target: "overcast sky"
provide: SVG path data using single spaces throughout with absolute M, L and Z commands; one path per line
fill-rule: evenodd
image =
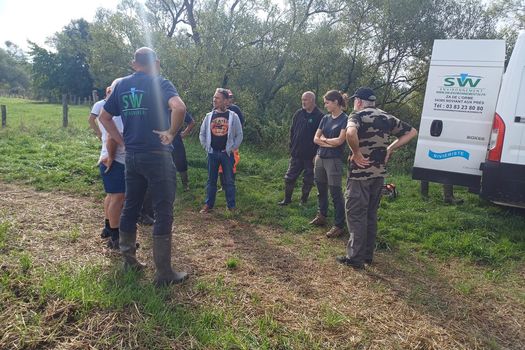
M 90 22 L 93 20 L 96 10 L 100 7 L 112 9 L 116 9 L 119 0 L 49 0 L 0 0 L 0 47 L 4 47 L 4 41 L 9 40 L 27 50 L 27 39 L 33 41 L 40 45 L 44 45 L 46 38 L 59 31 L 73 19 L 83 18 Z

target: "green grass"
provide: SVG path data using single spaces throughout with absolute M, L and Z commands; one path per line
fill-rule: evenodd
M 4 213 L 0 213 L 0 316 L 9 315 L 9 326 L 16 326 L 17 348 L 44 348 L 61 343 L 59 335 L 70 334 L 73 330 L 61 328 L 70 325 L 81 328 L 98 315 L 117 313 L 116 328 L 109 336 L 100 337 L 95 348 L 139 348 L 144 349 L 188 347 L 203 349 L 314 349 L 331 347 L 318 333 L 323 330 L 330 334 L 344 333 L 348 326 L 356 326 L 364 332 L 361 346 L 371 345 L 372 332 L 362 320 L 343 313 L 327 303 L 320 308 L 316 322 L 320 329 L 298 329 L 280 321 L 278 315 L 286 313 L 286 298 L 268 306 L 258 290 L 244 289 L 231 281 L 250 263 L 243 254 L 235 252 L 223 260 L 223 271 L 211 276 L 196 274 L 183 292 L 192 295 L 192 302 L 180 300 L 172 288 L 153 288 L 149 279 L 135 273 L 123 273 L 115 262 L 111 267 L 94 264 L 79 267 L 76 263 L 46 264 L 19 248 L 22 242 Z M 448 300 L 443 298 L 429 281 L 445 287 L 435 261 L 459 261 L 466 273 L 449 284 L 461 296 L 475 295 L 479 287 L 492 282 L 519 280 L 525 254 L 525 225 L 522 212 L 492 205 L 459 188 L 455 193 L 466 200 L 460 207 L 442 204 L 440 185 L 431 185 L 429 201 L 420 200 L 418 186 L 400 167 L 388 181 L 396 183 L 400 196 L 394 200 L 383 200 L 380 209 L 378 248 L 391 255 L 408 283 L 405 299 L 408 304 L 438 315 L 447 310 Z M 0 98 L 0 103 L 8 107 L 8 127 L 0 132 L 0 181 L 25 184 L 42 191 L 61 191 L 75 195 L 86 195 L 102 198 L 103 192 L 95 164 L 98 158 L 99 143 L 87 126 L 88 107 L 70 107 L 70 125 L 66 130 L 61 127 L 61 107 L 15 99 Z M 283 178 L 289 157 L 281 150 L 258 149 L 246 143 L 242 146 L 237 178 L 237 200 L 239 211 L 233 215 L 227 211 L 223 192 L 218 195 L 215 216 L 242 222 L 232 234 L 237 237 L 247 234 L 244 223 L 266 225 L 283 230 L 275 239 L 277 245 L 286 249 L 296 249 L 300 256 L 320 262 L 331 260 L 343 248 L 341 242 L 314 238 L 323 233 L 307 224 L 316 214 L 315 189 L 307 206 L 298 206 L 299 184 L 292 204 L 284 208 L 276 205 L 283 195 Z M 200 208 L 204 200 L 207 175 L 205 155 L 195 136 L 186 141 L 191 191 L 177 194 L 175 212 L 190 215 Z M 80 225 L 72 225 L 68 231 L 60 232 L 57 244 L 75 245 L 85 234 Z M 391 286 L 377 280 L 369 285 L 372 291 L 385 294 Z M 58 301 L 62 306 L 54 320 L 47 311 Z M 121 344 L 128 334 L 136 334 L 134 346 Z M 269 284 L 281 283 L 275 275 L 261 276 Z M 517 288 L 517 300 L 525 303 L 525 295 Z M 16 305 L 14 316 L 6 308 Z M 403 153 L 403 163 L 409 157 Z
M 347 317 L 340 312 L 332 308 L 325 304 L 322 309 L 322 313 L 321 318 L 323 327 L 330 330 L 336 330 L 344 325 L 347 321 Z
M 97 170 L 95 166 L 98 159 L 98 152 L 99 148 L 97 140 L 87 128 L 87 120 L 89 113 L 89 108 L 85 106 L 70 106 L 69 113 L 69 128 L 62 128 L 62 115 L 61 106 L 31 102 L 25 100 L 0 98 L 0 104 L 7 105 L 7 128 L 0 130 L 0 177 L 5 181 L 19 181 L 33 186 L 39 190 L 58 190 L 81 194 L 92 194 L 99 191 L 97 187 Z
M 441 188 L 438 184 L 431 185 L 430 200 L 422 201 L 418 194 L 418 183 L 396 170 L 397 174 L 387 180 L 396 183 L 401 196 L 394 200 L 385 200 L 381 203 L 378 242 L 378 248 L 390 249 L 404 246 L 418 251 L 434 254 L 441 258 L 458 257 L 476 263 L 499 266 L 509 261 L 522 261 L 525 254 L 525 222 L 523 212 L 490 204 L 460 188 L 456 190 L 457 195 L 465 199 L 465 204 L 460 206 L 445 205 L 441 201 Z M 102 196 L 103 192 L 95 165 L 98 158 L 99 142 L 92 134 L 87 125 L 88 107 L 70 106 L 70 122 L 67 130 L 61 127 L 61 106 L 30 102 L 25 100 L 0 98 L 0 104 L 6 104 L 8 111 L 8 127 L 0 132 L 0 178 L 4 181 L 29 184 L 39 190 L 54 191 L 64 191 L 76 194 Z M 294 197 L 294 203 L 284 208 L 276 205 L 283 195 L 283 176 L 287 168 L 288 156 L 281 150 L 256 149 L 247 140 L 241 148 L 241 161 L 238 167 L 237 186 L 237 205 L 240 210 L 236 217 L 249 223 L 275 226 L 295 234 L 303 234 L 315 231 L 307 224 L 316 213 L 315 188 L 308 204 L 304 207 L 298 206 L 299 184 Z M 186 141 L 191 191 L 182 193 L 177 198 L 175 211 L 197 210 L 204 201 L 207 176 L 205 154 L 195 136 Z M 232 215 L 220 209 L 226 207 L 223 193 L 218 193 L 215 214 L 229 220 Z M 78 234 L 72 231 L 68 236 L 73 242 Z M 402 161 L 406 162 L 407 155 L 403 154 Z M 288 240 L 283 236 L 283 244 Z
M 11 224 L 7 221 L 0 221 L 0 251 L 6 247 L 7 234 Z
M 227 259 L 226 264 L 227 268 L 231 270 L 234 270 L 238 268 L 239 266 L 240 261 L 239 260 L 237 257 L 231 257 Z
M 238 319 L 244 310 L 231 296 L 233 287 L 226 286 L 222 277 L 208 283 L 198 282 L 193 289 L 205 295 L 209 293 L 214 301 L 200 306 L 183 304 L 173 297 L 171 288 L 156 288 L 137 273 L 131 272 L 124 273 L 118 269 L 94 265 L 79 267 L 73 264 L 63 264 L 50 268 L 32 267 L 31 260 L 27 254 L 21 254 L 19 270 L 0 269 L 0 294 L 5 305 L 19 303 L 20 314 L 10 315 L 10 325 L 17 324 L 18 345 L 22 348 L 40 348 L 48 342 L 52 344 L 61 340 L 54 337 L 54 333 L 69 323 L 84 324 L 101 312 L 116 312 L 129 317 L 125 325 L 138 334 L 138 349 L 154 349 L 173 346 L 173 340 L 191 342 L 199 348 L 230 349 L 319 348 L 313 336 L 307 336 L 301 332 L 289 329 L 268 314 L 258 317 Z M 115 338 L 100 338 L 97 345 L 106 348 L 120 348 L 119 343 L 127 337 L 128 328 L 121 332 L 112 334 Z M 45 312 L 57 299 L 65 306 L 50 314 Z M 56 319 L 57 327 L 53 330 L 54 325 L 50 320 Z M 22 311 L 31 304 L 31 312 Z M 4 304 L 0 303 L 1 312 Z

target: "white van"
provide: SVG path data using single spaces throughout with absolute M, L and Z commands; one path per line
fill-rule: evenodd
M 470 190 L 495 203 L 510 206 L 525 207 L 525 32 L 521 32 L 519 36 L 504 75 L 505 42 L 500 40 L 436 40 L 434 44 L 412 176 L 415 179 L 469 187 Z

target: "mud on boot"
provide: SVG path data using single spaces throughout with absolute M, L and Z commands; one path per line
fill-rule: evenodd
M 136 239 L 136 232 L 134 233 L 122 232 L 121 230 L 119 240 L 120 251 L 122 255 L 124 263 L 124 269 L 127 270 L 133 269 L 132 270 L 140 271 L 144 269 L 146 265 L 138 261 L 136 257 L 136 250 L 138 246 Z
M 171 264 L 172 237 L 171 233 L 167 235 L 153 235 L 153 255 L 156 271 L 154 283 L 157 287 L 181 283 L 187 279 L 189 275 L 185 272 L 181 272 L 173 271 Z

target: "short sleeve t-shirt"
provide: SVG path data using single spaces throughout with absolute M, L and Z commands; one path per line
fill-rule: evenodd
M 363 180 L 386 176 L 386 170 L 384 162 L 387 148 L 390 143 L 389 136 L 401 137 L 413 129 L 410 125 L 389 114 L 375 107 L 371 107 L 352 114 L 348 119 L 348 123 L 347 127 L 355 127 L 358 131 L 359 144 L 360 150 L 364 157 L 369 159 L 371 163 L 367 168 L 360 168 L 355 164 L 351 163 L 349 170 L 349 177 L 356 180 Z
M 322 131 L 322 135 L 328 139 L 332 138 L 336 138 L 340 136 L 341 130 L 345 130 L 348 121 L 348 117 L 344 112 L 334 119 L 331 114 L 328 114 L 323 117 L 319 125 L 319 129 Z M 332 148 L 333 147 L 327 147 L 319 146 L 317 153 L 321 158 L 343 158 L 344 152 L 345 143 L 342 143 L 340 146 Z
M 99 116 L 103 107 L 106 102 L 105 98 L 101 100 L 97 101 L 93 106 L 90 113 L 96 116 L 97 117 Z
M 224 151 L 226 148 L 227 139 L 228 135 L 229 121 L 229 111 L 224 112 L 220 112 L 214 111 L 211 118 L 211 125 L 210 123 L 211 131 L 211 146 L 214 151 Z
M 98 122 L 98 117 L 102 109 L 106 102 L 105 100 L 100 100 L 94 104 L 90 113 L 97 116 L 97 120 L 99 128 L 101 132 L 101 139 L 102 143 L 100 155 L 98 160 L 100 161 L 108 156 L 108 151 L 106 146 L 108 138 L 108 134 L 102 123 Z M 114 160 L 122 164 L 126 163 L 125 162 L 125 148 L 119 145 L 117 148 Z M 123 125 L 120 116 L 115 116 L 112 118 L 118 130 L 122 135 L 123 129 Z
M 170 126 L 170 114 L 168 106 L 169 99 L 179 94 L 170 81 L 161 77 L 141 72 L 137 72 L 122 79 L 116 86 L 104 106 L 105 110 L 112 115 L 120 115 L 124 126 L 123 137 L 127 152 L 162 151 L 172 151 L 172 145 L 163 145 L 158 136 L 152 130 L 168 130 Z

